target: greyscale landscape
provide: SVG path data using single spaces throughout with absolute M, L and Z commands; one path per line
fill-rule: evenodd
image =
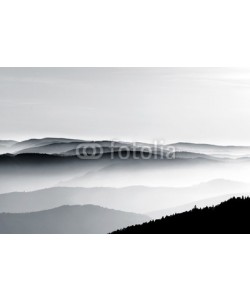
M 180 216 L 195 209 L 202 211 L 208 207 L 215 207 L 233 198 L 250 196 L 250 142 L 246 133 L 250 124 L 249 111 L 250 73 L 245 70 L 203 68 L 199 69 L 190 68 L 37 68 L 1 68 L 0 73 L 0 126 L 0 234 L 24 233 L 44 234 L 105 233 L 119 232 L 131 226 L 149 223 L 175 215 Z M 186 225 L 181 219 L 177 233 L 181 233 Z M 137 233 L 158 233 L 152 231 L 144 232 L 136 227 Z M 192 226 L 189 233 L 196 232 Z M 171 231 L 166 223 L 166 231 Z M 222 215 L 221 222 L 227 217 Z M 134 233 L 129 229 L 127 233 Z
M 189 210 L 195 206 L 200 207 L 215 205 L 236 195 L 248 195 L 250 191 L 250 184 L 243 181 L 250 173 L 250 147 L 224 147 L 208 145 L 186 144 L 178 144 L 172 145 L 176 150 L 174 159 L 158 158 L 153 157 L 149 159 L 133 159 L 133 153 L 142 151 L 139 145 L 137 150 L 131 145 L 130 158 L 123 159 L 115 152 L 112 159 L 108 146 L 111 142 L 98 142 L 99 145 L 105 145 L 105 153 L 100 157 L 96 159 L 91 158 L 81 159 L 77 156 L 77 145 L 90 149 L 91 142 L 64 139 L 46 138 L 47 139 L 30 140 L 21 142 L 7 141 L 1 141 L 0 172 L 1 185 L 0 190 L 0 233 L 108 233 L 121 228 Z M 116 145 L 117 149 L 123 145 L 120 141 Z M 166 186 L 166 182 L 171 182 L 170 186 Z

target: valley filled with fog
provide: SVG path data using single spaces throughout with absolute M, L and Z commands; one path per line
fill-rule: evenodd
M 21 142 L 5 141 L 0 141 L 0 213 L 20 214 L 51 210 L 64 206 L 91 205 L 108 209 L 144 216 L 144 219 L 156 218 L 190 209 L 195 205 L 199 207 L 218 204 L 232 195 L 248 195 L 250 191 L 250 184 L 247 180 L 250 176 L 250 147 L 219 146 L 199 144 L 183 143 L 159 146 L 140 143 L 134 144 L 122 142 L 102 141 L 88 141 L 65 139 L 48 138 L 46 139 L 34 139 Z M 85 149 L 85 157 L 79 156 L 80 146 Z M 170 156 L 165 156 L 169 148 L 172 152 Z M 92 158 L 93 149 L 95 149 L 96 156 Z

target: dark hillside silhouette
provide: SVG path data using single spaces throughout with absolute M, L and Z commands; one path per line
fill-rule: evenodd
M 233 197 L 233 198 L 216 206 L 199 209 L 195 207 L 190 211 L 165 217 L 161 219 L 148 222 L 141 225 L 131 226 L 113 233 L 124 234 L 250 234 L 250 197 L 245 197 L 237 198 Z

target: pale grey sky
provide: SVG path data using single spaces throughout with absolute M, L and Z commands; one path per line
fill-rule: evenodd
M 198 68 L 0 68 L 0 139 L 18 139 L 37 138 L 50 136 L 89 139 L 114 139 L 152 142 L 156 140 L 162 140 L 166 142 L 176 142 L 181 141 L 223 144 L 250 144 L 250 69 Z

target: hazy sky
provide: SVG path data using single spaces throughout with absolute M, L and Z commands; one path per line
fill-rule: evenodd
M 250 69 L 194 68 L 0 68 L 0 139 L 21 139 L 50 136 L 89 139 L 114 139 L 152 142 L 159 139 L 168 142 L 184 141 L 223 144 L 250 144 Z

